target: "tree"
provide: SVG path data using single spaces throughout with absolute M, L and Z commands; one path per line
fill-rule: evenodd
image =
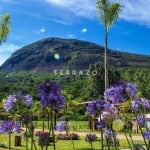
M 6 41 L 10 28 L 10 15 L 6 13 L 7 14 L 3 14 L 0 21 L 0 45 L 4 42 Z
M 96 99 L 97 98 L 101 98 L 103 95 L 105 89 L 104 88 L 104 75 L 105 77 L 104 71 L 105 73 L 104 66 L 101 64 L 99 64 L 95 63 L 97 64 L 92 64 L 90 67 L 91 77 L 92 81 L 90 82 L 92 82 L 90 92 L 89 90 L 91 97 L 92 97 Z M 121 76 L 119 71 L 112 67 L 108 67 L 108 71 L 110 75 L 111 73 L 111 76 L 109 76 L 108 81 L 109 85 L 113 85 L 114 84 L 119 80 L 121 79 Z M 95 72 L 95 74 L 94 76 L 92 72 Z
M 98 15 L 100 22 L 102 22 L 104 25 L 104 60 L 105 76 L 105 91 L 108 86 L 108 79 L 107 62 L 107 55 L 108 39 L 108 33 L 110 28 L 117 19 L 120 11 L 121 11 L 121 7 L 119 3 L 114 2 L 110 2 L 107 0 L 97 0 L 96 4 L 97 8 Z

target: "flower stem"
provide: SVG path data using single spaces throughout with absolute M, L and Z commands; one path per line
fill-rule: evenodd
M 11 133 L 9 133 L 9 150 L 11 149 Z
M 105 149 L 104 148 L 103 137 L 103 129 L 101 128 L 100 132 L 101 130 L 101 150 Z M 102 121 L 101 114 L 100 112 L 100 121 Z
M 26 125 L 26 133 L 25 131 L 26 135 L 25 133 L 26 143 L 26 150 L 28 150 L 28 139 L 27 126 L 27 122 Z

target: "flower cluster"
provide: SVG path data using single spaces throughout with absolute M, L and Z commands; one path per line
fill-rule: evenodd
M 65 131 L 66 127 L 66 122 L 64 121 L 59 121 L 58 123 L 57 121 L 56 127 L 56 131 L 62 132 Z
M 57 111 L 61 109 L 64 105 L 65 104 L 65 100 L 64 96 L 61 95 L 60 90 L 60 84 L 57 82 L 53 82 L 47 81 L 45 82 L 41 85 L 38 87 L 38 91 L 40 95 L 41 102 L 41 106 L 44 107 L 48 107 L 52 109 L 53 110 L 57 110 Z
M 97 99 L 99 100 L 94 100 L 90 103 L 89 104 L 87 107 L 87 110 L 90 115 L 99 114 L 104 110 L 108 110 L 111 106 L 109 102 L 106 102 L 106 101 L 102 99 Z
M 95 121 L 95 125 L 97 129 L 105 128 L 106 127 L 106 123 L 102 120 L 100 121 Z
M 106 124 L 109 125 L 113 123 L 113 121 L 117 119 L 117 115 L 115 111 L 113 109 L 109 109 L 111 110 L 105 111 L 102 113 L 102 120 L 103 118 L 104 122 L 108 123 Z
M 17 108 L 15 108 L 17 104 L 17 102 L 20 108 L 22 104 L 24 108 L 25 105 L 25 107 L 29 107 L 30 106 L 32 102 L 32 98 L 28 95 L 23 95 L 22 93 L 18 93 L 16 94 L 10 95 L 6 98 L 8 99 L 3 100 L 3 105 L 5 110 L 8 111 L 15 109 Z
M 79 135 L 75 133 L 72 133 L 67 135 L 65 134 L 58 134 L 57 137 L 58 140 L 79 140 L 80 139 Z
M 39 131 L 36 133 L 36 137 L 37 136 L 44 140 L 48 138 L 49 137 L 49 133 L 48 132 L 40 131 Z
M 145 122 L 146 121 L 144 116 L 143 115 L 139 115 L 138 117 L 137 115 L 137 121 L 139 125 L 143 125 Z
M 109 130 L 111 129 L 105 128 L 104 131 L 104 136 L 106 139 L 109 138 L 116 138 L 117 135 L 116 132 Z
M 91 143 L 97 140 L 99 138 L 94 134 L 86 134 L 86 138 L 85 138 L 87 142 L 90 142 Z
M 135 84 L 128 82 L 122 81 L 120 81 L 113 86 L 105 91 L 104 94 L 105 99 L 110 101 L 114 104 L 119 103 L 117 102 L 122 102 L 126 101 L 129 97 L 135 97 L 137 93 L 137 88 Z
M 150 108 L 150 103 L 147 99 L 143 98 L 134 98 L 134 100 L 133 100 L 131 105 L 133 110 L 136 111 L 141 110 L 139 109 L 145 110 L 149 110 Z
M 36 136 L 38 136 L 38 142 L 40 146 L 48 146 L 52 139 L 51 138 L 50 136 L 49 138 L 49 133 L 48 132 L 40 131 L 36 133 Z
M 0 126 L 0 133 L 8 133 L 11 134 L 9 133 L 20 132 L 21 131 L 21 127 L 20 123 L 12 121 L 3 121 Z
M 145 133 L 144 131 L 144 138 L 149 140 L 150 138 L 150 131 L 146 131 Z

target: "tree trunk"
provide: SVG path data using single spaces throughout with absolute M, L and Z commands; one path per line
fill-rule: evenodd
M 107 27 L 105 27 L 105 32 L 104 45 L 104 61 L 105 75 L 105 91 L 107 89 L 109 85 L 108 84 L 108 74 L 107 61 L 107 50 L 108 40 L 108 36 Z

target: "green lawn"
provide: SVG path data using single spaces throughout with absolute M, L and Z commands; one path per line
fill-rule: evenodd
M 87 129 L 88 127 L 88 121 L 69 121 L 70 129 L 70 131 L 76 131 L 83 132 L 81 131 L 85 132 L 89 130 Z M 34 121 L 35 127 L 39 129 L 42 129 L 43 124 L 42 121 Z M 44 124 L 46 130 L 47 128 L 48 130 L 48 124 L 46 120 Z
M 80 140 L 73 141 L 75 148 L 75 150 L 89 150 L 91 149 L 89 143 L 88 144 L 85 140 L 85 137 L 81 137 Z M 57 150 L 73 150 L 73 147 L 71 139 L 70 141 L 59 140 L 58 142 L 57 140 L 56 146 Z M 22 139 L 22 146 L 20 147 L 14 147 L 14 136 L 15 136 L 13 133 L 11 140 L 11 147 L 15 150 L 25 150 L 25 141 L 26 140 Z M 0 143 L 5 143 L 6 146 L 8 146 L 8 135 L 6 134 L 0 134 Z M 128 145 L 126 140 L 120 140 L 120 145 L 119 149 L 126 148 L 128 148 Z M 98 140 L 97 142 L 93 142 L 93 150 L 99 150 L 100 148 L 100 144 Z M 38 146 L 37 139 L 36 140 L 37 150 L 41 150 L 41 147 Z M 0 147 L 0 150 L 5 150 L 9 148 L 4 148 Z M 111 148 L 111 150 L 112 150 L 115 148 Z M 53 149 L 51 146 L 50 149 Z M 31 144 L 30 142 L 29 140 L 29 144 Z M 139 143 L 143 143 L 142 141 Z M 30 150 L 30 148 L 28 149 Z

